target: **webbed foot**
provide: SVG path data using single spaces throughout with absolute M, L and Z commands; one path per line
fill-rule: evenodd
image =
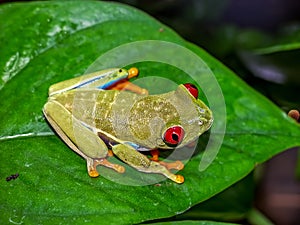
M 184 168 L 184 164 L 181 161 L 169 162 L 160 161 L 159 158 L 159 151 L 156 149 L 151 150 L 150 152 L 152 156 L 153 157 L 149 159 L 156 162 L 157 162 L 164 166 L 169 170 L 172 169 L 178 170 L 182 170 Z
M 97 170 L 93 168 L 89 167 L 88 169 L 88 173 L 90 177 L 95 178 L 99 176 L 99 174 Z
M 97 165 L 95 165 L 94 160 L 91 158 L 86 158 L 87 164 L 87 168 L 89 176 L 94 178 L 99 176 L 99 174 L 96 168 Z
M 160 162 L 151 161 L 150 166 L 145 170 L 143 171 L 148 172 L 159 173 L 170 179 L 175 182 L 179 184 L 183 183 L 184 181 L 184 177 L 181 175 L 171 173 L 167 168 L 159 163 Z
M 96 168 L 99 165 L 106 166 L 104 167 L 110 168 L 114 170 L 119 173 L 123 173 L 125 172 L 125 168 L 123 166 L 109 162 L 108 160 L 104 158 L 100 159 L 96 159 L 88 158 L 87 161 L 87 167 L 89 176 L 94 178 L 99 176 L 99 174 Z
M 113 151 L 109 149 L 107 155 L 107 156 L 111 157 L 114 156 Z
M 175 180 L 175 182 L 180 184 L 184 182 L 184 177 L 181 175 L 174 175 L 176 176 L 174 182 Z

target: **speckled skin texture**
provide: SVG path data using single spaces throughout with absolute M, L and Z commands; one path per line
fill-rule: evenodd
M 106 90 L 84 90 L 78 89 L 62 93 L 59 95 L 53 96 L 52 100 L 60 103 L 71 113 L 73 117 L 84 123 L 86 127 L 95 128 L 100 134 L 107 133 L 116 141 L 120 140 L 133 142 L 150 149 L 157 148 L 170 148 L 162 141 L 162 135 L 167 128 L 173 125 L 178 125 L 182 126 L 185 132 L 185 137 L 182 143 L 184 145 L 192 141 L 206 131 L 211 126 L 212 120 L 212 116 L 211 112 L 205 104 L 201 101 L 194 98 L 181 84 L 176 90 L 160 95 L 141 95 L 126 91 Z

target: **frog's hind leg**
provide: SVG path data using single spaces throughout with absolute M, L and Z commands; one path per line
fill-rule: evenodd
M 54 101 L 46 103 L 44 107 L 43 112 L 45 116 L 53 128 L 65 143 L 74 151 L 85 159 L 87 163 L 87 168 L 89 176 L 94 177 L 100 176 L 96 168 L 99 164 L 113 169 L 121 173 L 125 170 L 123 166 L 110 163 L 105 157 L 107 156 L 107 147 L 103 141 L 92 131 L 80 123 L 77 119 L 73 118 L 71 113 L 65 109 L 62 105 Z
M 153 157 L 149 159 L 156 162 L 157 162 L 162 165 L 166 167 L 169 171 L 171 169 L 182 170 L 184 168 L 184 164 L 180 161 L 179 160 L 172 162 L 168 162 L 160 161 L 159 158 L 159 151 L 156 149 L 151 150 L 150 152 L 152 156 Z
M 118 144 L 113 146 L 112 147 L 113 153 L 119 158 L 126 163 L 139 171 L 147 173 L 156 173 L 161 174 L 168 178 L 177 183 L 182 183 L 184 182 L 184 178 L 183 176 L 174 174 L 169 171 L 165 166 L 160 164 L 159 162 L 151 161 L 148 157 L 137 151 L 131 146 L 124 144 Z

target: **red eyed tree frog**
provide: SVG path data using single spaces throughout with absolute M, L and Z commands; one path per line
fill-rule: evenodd
M 88 176 L 95 177 L 99 176 L 97 165 L 109 167 L 120 173 L 126 171 L 123 166 L 109 162 L 106 158 L 114 154 L 121 160 L 139 171 L 147 173 L 159 173 L 177 183 L 184 183 L 184 176 L 171 173 L 171 169 L 183 170 L 183 163 L 179 161 L 168 163 L 158 160 L 158 149 L 172 149 L 186 145 L 192 142 L 203 133 L 210 128 L 213 121 L 212 112 L 198 97 L 198 89 L 192 84 L 179 85 L 176 90 L 162 94 L 149 95 L 147 91 L 127 80 L 138 75 L 138 69 L 132 68 L 128 70 L 115 68 L 88 74 L 52 85 L 49 89 L 49 98 L 43 109 L 45 117 L 56 132 L 67 145 L 87 161 Z M 150 158 L 141 152 L 150 151 L 154 157 Z

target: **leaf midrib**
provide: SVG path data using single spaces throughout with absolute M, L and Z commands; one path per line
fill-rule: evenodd
M 225 137 L 234 137 L 248 135 L 253 135 L 270 137 L 277 136 L 283 137 L 300 138 L 300 136 L 298 135 L 287 134 L 284 132 L 271 132 L 273 133 L 267 132 L 252 132 L 246 131 L 244 132 L 227 132 L 225 133 Z M 23 138 L 42 137 L 50 136 L 54 136 L 56 135 L 52 132 L 28 132 L 30 133 L 25 133 L 12 135 L 4 136 L 0 137 L 0 141 L 13 140 L 21 138 L 23 139 Z M 221 135 L 223 134 L 219 133 L 215 132 L 214 135 Z

